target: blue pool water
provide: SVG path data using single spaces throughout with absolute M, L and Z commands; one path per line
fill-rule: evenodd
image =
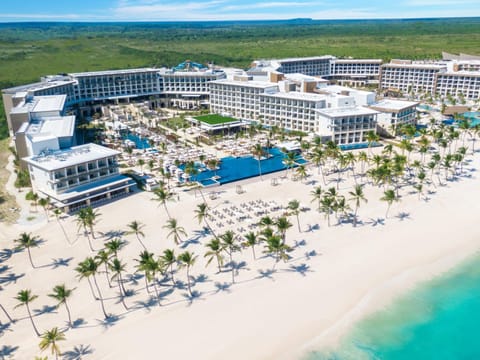
M 346 151 L 344 150 L 349 150 L 364 149 L 368 148 L 368 142 L 366 142 L 362 143 L 348 144 L 339 145 L 340 149 Z M 374 142 L 375 143 L 372 143 L 371 147 L 375 147 L 382 146 L 382 144 Z
M 211 177 L 219 176 L 218 183 L 223 184 L 252 177 L 259 176 L 259 169 L 258 160 L 252 156 L 251 156 L 237 158 L 233 157 L 226 157 L 221 159 L 220 167 L 217 171 L 209 170 L 204 170 L 197 175 L 192 177 L 192 180 L 197 181 L 206 186 L 212 185 Z M 267 151 L 273 156 L 260 161 L 261 171 L 262 174 L 266 174 L 286 169 L 282 161 L 285 157 L 285 154 L 276 148 L 272 148 Z M 297 164 L 304 164 L 308 162 L 299 155 L 296 159 Z
M 132 141 L 136 144 L 136 148 L 139 149 L 146 149 L 150 148 L 150 145 L 147 138 L 143 137 L 130 133 L 128 133 L 123 137 L 123 141 L 127 139 Z
M 325 360 L 329 359 L 348 360 L 423 360 L 430 359 L 449 360 L 480 359 L 479 325 L 480 321 L 480 257 L 477 256 L 444 275 L 415 289 L 389 306 L 357 324 L 336 349 L 323 352 L 319 351 L 308 354 L 303 360 Z
M 462 115 L 464 116 L 470 120 L 471 120 L 471 125 L 472 127 L 477 125 L 480 124 L 480 112 L 466 112 Z

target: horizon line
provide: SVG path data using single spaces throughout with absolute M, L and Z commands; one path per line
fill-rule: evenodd
M 80 19 L 50 20 L 18 20 L 16 21 L 0 20 L 0 24 L 9 24 L 48 23 L 52 24 L 75 23 L 127 23 L 190 23 L 209 22 L 213 23 L 236 22 L 272 22 L 303 21 L 307 22 L 310 21 L 314 22 L 319 21 L 371 21 L 416 20 L 433 20 L 456 19 L 480 19 L 480 15 L 475 16 L 453 16 L 419 17 L 394 17 L 372 18 L 327 18 L 317 19 L 305 17 L 295 18 L 263 19 L 230 19 L 214 20 L 210 19 L 206 20 L 191 20 L 171 20 L 167 19 L 157 20 L 97 20 Z

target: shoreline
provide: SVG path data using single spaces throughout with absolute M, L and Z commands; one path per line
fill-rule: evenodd
M 458 253 L 446 256 L 436 260 L 432 263 L 424 264 L 411 268 L 407 269 L 367 292 L 356 305 L 347 312 L 333 324 L 316 337 L 307 342 L 303 345 L 298 353 L 298 359 L 302 359 L 312 351 L 324 351 L 333 350 L 349 335 L 351 330 L 363 320 L 390 306 L 411 292 L 414 292 L 420 288 L 426 286 L 433 281 L 445 276 L 468 263 L 480 255 L 480 251 L 476 243 L 466 248 L 459 249 Z

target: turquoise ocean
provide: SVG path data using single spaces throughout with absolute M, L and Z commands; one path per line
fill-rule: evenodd
M 390 305 L 358 322 L 345 336 L 336 348 L 325 351 L 315 351 L 306 355 L 302 360 L 418 360 L 468 360 L 480 359 L 480 255 L 470 259 L 446 273 L 423 284 L 395 300 Z

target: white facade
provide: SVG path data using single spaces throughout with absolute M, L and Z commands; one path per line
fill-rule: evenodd
M 316 121 L 316 109 L 326 108 L 326 101 L 325 96 L 314 94 L 294 92 L 284 93 L 279 92 L 274 94 L 266 94 L 260 95 L 260 102 L 259 113 L 263 123 L 269 126 L 275 126 L 289 130 L 299 130 L 305 132 L 316 132 L 317 128 Z
M 402 126 L 412 124 L 410 125 L 415 125 L 417 121 L 417 112 L 416 108 L 418 104 L 417 102 L 385 99 L 372 105 L 369 107 L 379 112 L 377 116 L 378 131 L 384 135 L 393 136 L 397 135 Z
M 393 63 L 382 65 L 381 72 L 380 88 L 384 90 L 399 90 L 405 93 L 411 92 L 416 93 L 421 93 L 421 92 L 433 94 L 436 87 L 436 76 L 438 73 L 446 71 L 446 65 L 433 64 Z
M 435 94 L 445 98 L 449 95 L 455 98 L 459 98 L 463 96 L 466 99 L 480 99 L 480 72 L 462 71 L 457 72 L 451 72 L 439 74 L 437 76 Z
M 159 94 L 162 90 L 162 86 L 159 74 L 158 69 L 148 68 L 136 69 L 75 73 L 69 74 L 71 78 L 75 80 L 74 95 L 76 102 L 97 101 L 101 100 L 126 98 Z
M 34 191 L 51 198 L 55 206 L 65 208 L 70 211 L 76 207 L 90 205 L 92 201 L 110 198 L 115 195 L 128 192 L 133 182 L 128 178 L 119 174 L 117 159 L 119 152 L 111 149 L 94 144 L 87 144 L 62 150 L 46 151 L 38 155 L 26 157 L 22 159 L 27 163 Z
M 218 80 L 210 83 L 210 109 L 212 113 L 225 114 L 241 119 L 253 121 L 257 121 L 261 118 L 260 105 L 260 95 L 267 93 L 273 94 L 278 92 L 278 85 L 273 83 L 254 81 L 240 81 Z
M 358 143 L 362 143 L 367 141 L 367 135 L 371 130 L 376 134 L 377 116 L 377 111 L 358 106 L 353 107 L 332 109 L 323 109 L 317 111 L 318 119 L 318 133 L 324 140 L 330 140 L 339 145 Z

